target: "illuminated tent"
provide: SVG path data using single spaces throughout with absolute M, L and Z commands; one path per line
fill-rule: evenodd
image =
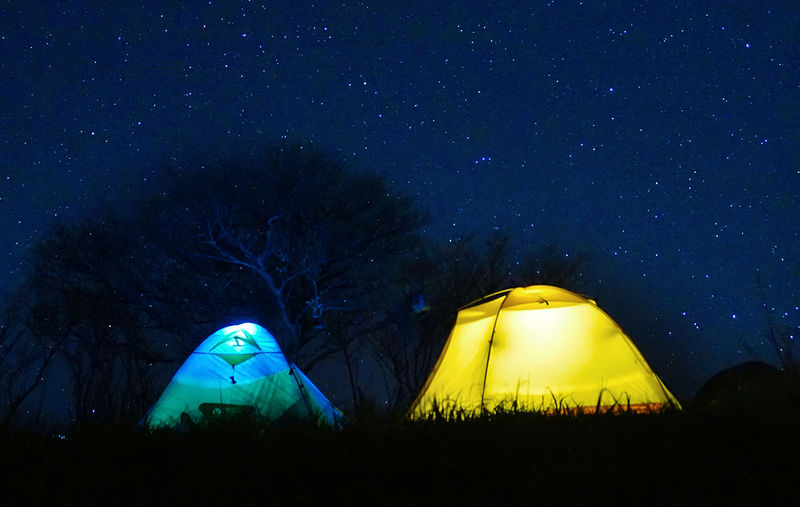
M 667 405 L 680 406 L 620 327 L 590 299 L 557 287 L 542 285 L 508 289 L 485 297 L 461 309 L 453 329 L 434 368 L 410 410 L 411 418 L 423 418 L 437 410 L 444 414 L 459 410 L 469 415 L 499 408 L 514 410 L 554 412 L 579 408 L 586 411 L 632 408 L 636 411 L 654 410 Z
M 294 364 L 288 362 L 274 337 L 263 327 L 249 322 L 224 328 L 212 334 L 197 347 L 176 373 L 158 401 L 151 408 L 145 419 L 148 428 L 172 427 L 188 420 L 194 423 L 230 416 L 252 416 L 275 422 L 294 420 L 312 420 L 320 424 L 339 425 L 342 415 Z

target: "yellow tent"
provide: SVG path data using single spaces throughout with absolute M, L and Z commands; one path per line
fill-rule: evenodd
M 560 288 L 544 285 L 534 285 L 529 287 L 509 289 L 485 297 L 461 309 L 453 329 L 434 368 L 410 410 L 411 418 L 423 418 L 436 409 L 446 413 L 457 410 L 473 414 L 498 408 L 550 412 L 578 408 L 585 411 L 616 408 L 646 411 L 669 405 L 679 407 L 678 402 L 650 367 L 640 352 L 617 324 L 590 299 Z

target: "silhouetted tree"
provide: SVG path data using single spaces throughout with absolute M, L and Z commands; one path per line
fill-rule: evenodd
M 366 332 L 381 324 L 388 288 L 403 272 L 406 259 L 417 242 L 415 234 L 423 220 L 410 199 L 391 190 L 381 176 L 345 169 L 339 161 L 319 150 L 281 144 L 262 158 L 235 162 L 221 162 L 173 172 L 169 180 L 126 210 L 103 208 L 96 216 L 60 224 L 36 245 L 31 256 L 31 316 L 24 331 L 44 343 L 58 343 L 58 354 L 70 370 L 75 420 L 110 420 L 143 412 L 153 398 L 153 366 L 171 359 L 180 361 L 205 335 L 236 318 L 267 323 L 289 357 L 307 371 L 335 353 L 344 358 L 354 394 L 357 390 L 357 362 Z
M 347 354 L 357 335 L 346 329 L 342 322 L 365 321 L 382 299 L 385 287 L 416 243 L 415 234 L 422 222 L 410 199 L 389 189 L 383 177 L 347 169 L 335 158 L 321 150 L 295 145 L 280 145 L 260 160 L 219 163 L 180 173 L 166 195 L 171 204 L 179 208 L 182 226 L 196 235 L 181 248 L 195 258 L 224 265 L 232 283 L 245 277 L 249 286 L 261 292 L 260 309 L 275 325 L 271 327 L 288 357 L 307 370 L 334 353 Z M 354 320 L 343 315 L 354 313 L 363 314 Z M 328 328 L 333 321 L 340 323 L 335 329 Z
M 800 355 L 798 351 L 797 343 L 800 336 L 800 325 L 794 328 L 775 322 L 774 309 L 768 305 L 761 278 L 757 275 L 756 280 L 757 289 L 767 322 L 767 328 L 764 333 L 764 337 L 776 356 L 777 362 L 784 371 L 797 371 L 800 363 Z M 760 359 L 755 346 L 745 339 L 740 338 L 740 345 L 753 359 Z
M 61 348 L 64 338 L 64 334 L 43 335 L 37 332 L 35 324 L 31 319 L 37 312 L 31 308 L 32 302 L 31 291 L 26 285 L 8 294 L 0 308 L 0 360 L 0 383 L 3 387 L 2 394 L 2 412 L 0 412 L 0 425 L 7 425 L 14 419 L 20 407 L 41 384 L 54 358 Z
M 107 209 L 96 218 L 90 218 L 74 224 L 60 224 L 45 238 L 36 245 L 31 256 L 32 273 L 29 281 L 33 303 L 28 324 L 29 333 L 42 343 L 55 344 L 71 375 L 73 417 L 76 421 L 93 420 L 117 420 L 123 416 L 140 416 L 152 398 L 151 367 L 162 360 L 152 342 L 152 323 L 138 289 L 137 270 L 140 262 L 146 263 L 134 230 Z

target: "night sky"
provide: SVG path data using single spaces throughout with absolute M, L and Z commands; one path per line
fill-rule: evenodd
M 0 287 L 8 287 L 21 277 L 24 252 L 56 217 L 80 218 L 104 200 L 118 201 L 154 180 L 165 167 L 194 164 L 199 160 L 258 152 L 284 138 L 337 152 L 352 166 L 382 172 L 401 191 L 411 193 L 432 219 L 427 232 L 449 240 L 498 229 L 510 235 L 520 249 L 553 242 L 566 252 L 584 250 L 591 256 L 585 281 L 591 296 L 628 330 L 652 364 L 679 396 L 691 396 L 702 381 L 720 369 L 751 358 L 739 348 L 739 338 L 761 343 L 770 313 L 778 325 L 797 333 L 800 322 L 800 223 L 800 1 L 705 2 L 233 2 L 12 2 L 0 7 L 0 267 Z M 756 347 L 764 360 L 776 360 L 768 346 Z M 756 286 L 760 276 L 766 308 Z

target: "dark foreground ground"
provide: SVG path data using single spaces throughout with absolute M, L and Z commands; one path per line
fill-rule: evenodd
M 197 432 L 145 434 L 123 427 L 101 427 L 77 429 L 64 439 L 10 430 L 0 430 L 0 465 L 3 469 L 0 494 L 1 505 L 554 505 L 587 505 L 610 504 L 652 505 L 781 504 L 795 497 L 800 477 L 800 419 L 794 409 L 752 406 L 723 413 L 680 412 L 643 415 L 542 416 L 533 414 L 501 415 L 469 421 L 413 423 L 367 417 L 340 431 L 302 426 L 263 429 L 249 424 L 227 424 Z

